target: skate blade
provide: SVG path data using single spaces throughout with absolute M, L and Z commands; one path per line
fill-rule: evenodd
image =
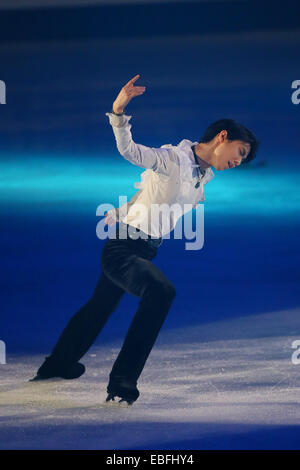
M 37 375 L 32 378 L 27 381 L 29 382 L 40 381 L 45 380 L 41 378 L 41 377 Z
M 122 397 L 119 401 L 115 401 L 115 396 L 111 394 L 109 394 L 106 399 L 105 403 L 107 403 L 111 405 L 116 405 L 126 407 L 131 406 L 133 402 L 132 400 L 127 400 L 123 398 Z
M 63 379 L 59 377 L 54 377 L 44 378 L 38 375 L 37 375 L 27 381 L 30 382 L 34 382 L 38 381 L 42 382 L 55 381 L 60 381 Z
M 133 404 L 134 400 L 130 400 L 122 399 L 118 402 L 119 404 L 124 402 L 126 405 L 127 406 L 131 406 Z

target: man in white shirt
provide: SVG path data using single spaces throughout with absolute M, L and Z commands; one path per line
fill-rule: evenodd
M 108 212 L 107 217 L 108 222 L 118 220 L 137 228 L 156 238 L 162 237 L 173 230 L 179 218 L 191 209 L 199 207 L 199 201 L 205 201 L 204 185 L 214 177 L 211 167 L 220 170 L 234 167 L 254 158 L 258 143 L 253 134 L 243 126 L 230 119 L 220 120 L 210 126 L 200 143 L 184 139 L 176 146 L 168 144 L 158 148 L 150 148 L 134 142 L 130 131 L 131 127 L 129 121 L 132 116 L 124 115 L 124 109 L 132 97 L 145 93 L 145 87 L 136 87 L 132 84 L 139 78 L 139 74 L 124 86 L 115 101 L 112 113 L 106 113 L 113 128 L 117 147 L 121 155 L 131 163 L 145 169 L 141 175 L 142 183 L 136 183 L 135 187 L 142 188 L 134 196 L 128 204 L 117 209 Z M 166 203 L 170 209 L 169 214 L 164 217 L 153 217 L 154 209 Z M 228 127 L 231 135 L 229 136 L 224 126 Z
M 133 86 L 139 75 L 138 75 L 130 80 L 121 90 L 113 104 L 112 113 L 106 113 L 112 126 L 118 150 L 122 156 L 133 164 L 145 168 L 138 191 L 127 205 L 106 214 L 106 222 L 110 225 L 118 221 L 120 222 L 116 229 L 116 237 L 106 241 L 101 254 L 101 262 L 102 272 L 92 296 L 86 304 L 73 316 L 62 333 L 55 347 L 39 369 L 34 380 L 41 380 L 58 376 L 68 379 L 77 378 L 84 373 L 86 367 L 78 361 L 87 351 L 93 343 L 111 314 L 116 308 L 125 292 L 141 298 L 140 303 L 110 374 L 106 401 L 113 400 L 117 396 L 131 405 L 139 396 L 137 382 L 173 301 L 176 294 L 176 288 L 160 269 L 152 263 L 162 242 L 162 237 L 173 229 L 181 216 L 204 199 L 204 185 L 214 177 L 211 167 L 217 170 L 223 170 L 234 167 L 255 158 L 258 142 L 252 132 L 234 120 L 226 119 L 215 121 L 205 132 L 200 143 L 184 139 L 176 147 L 170 144 L 164 145 L 160 148 L 150 148 L 134 142 L 130 130 L 129 117 L 123 111 L 132 98 L 145 93 L 145 87 Z M 152 208 L 163 204 L 171 208 L 158 217 L 152 212 Z

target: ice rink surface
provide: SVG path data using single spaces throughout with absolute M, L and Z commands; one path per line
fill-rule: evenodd
M 1 412 L 0 425 L 0 449 L 237 449 L 298 449 L 300 440 L 300 407 L 299 403 L 300 383 L 300 364 L 292 363 L 293 341 L 299 339 L 300 311 L 296 309 L 247 317 L 167 331 L 161 334 L 142 374 L 138 384 L 141 395 L 133 405 L 113 403 L 105 403 L 107 380 L 111 365 L 118 352 L 120 344 L 116 343 L 102 347 L 93 347 L 85 357 L 86 373 L 78 380 L 50 379 L 44 382 L 26 382 L 33 376 L 43 357 L 17 354 L 8 363 L 1 366 L 0 397 Z

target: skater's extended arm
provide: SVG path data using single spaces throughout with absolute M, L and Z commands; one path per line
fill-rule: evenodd
M 139 75 L 137 75 L 128 82 L 122 89 L 113 104 L 113 113 L 106 113 L 110 120 L 116 140 L 118 150 L 123 157 L 132 163 L 140 167 L 153 170 L 169 176 L 172 165 L 179 165 L 179 160 L 177 154 L 173 151 L 171 147 L 167 148 L 151 148 L 134 142 L 132 138 L 131 130 L 131 124 L 128 123 L 131 116 L 125 116 L 124 111 L 125 107 L 133 97 L 143 94 L 146 87 L 138 87 L 134 86 L 134 82 L 138 79 Z

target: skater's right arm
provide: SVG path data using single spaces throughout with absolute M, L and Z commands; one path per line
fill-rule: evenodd
M 136 87 L 132 84 L 140 77 L 136 75 L 123 87 L 113 104 L 113 113 L 106 113 L 112 126 L 115 137 L 118 150 L 122 156 L 133 164 L 143 168 L 150 169 L 166 175 L 170 174 L 171 167 L 174 163 L 179 166 L 179 156 L 170 148 L 151 148 L 134 142 L 132 138 L 131 129 L 129 122 L 132 116 L 128 116 L 124 114 L 125 107 L 133 97 L 143 94 L 146 87 Z

